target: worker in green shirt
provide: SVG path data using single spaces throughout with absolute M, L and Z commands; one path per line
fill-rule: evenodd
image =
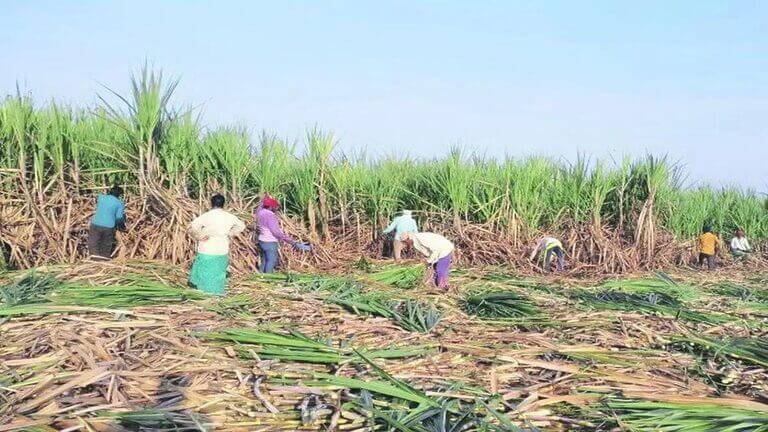
M 402 239 L 403 234 L 408 233 L 418 233 L 418 227 L 416 222 L 412 216 L 412 210 L 403 210 L 402 215 L 395 217 L 389 225 L 382 233 L 387 234 L 394 233 L 393 248 L 394 260 L 400 260 L 401 258 L 404 243 Z

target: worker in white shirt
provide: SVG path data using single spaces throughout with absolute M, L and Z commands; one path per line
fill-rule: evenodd
M 557 262 L 556 267 L 558 271 L 562 271 L 565 264 L 563 244 L 556 238 L 547 236 L 541 239 L 533 250 L 529 258 L 532 262 L 539 253 L 542 264 L 542 269 L 544 273 L 548 273 L 550 271 L 551 261 L 553 255 L 557 256 Z
M 732 239 L 730 243 L 731 252 L 733 256 L 736 260 L 742 260 L 748 258 L 752 250 L 743 230 L 739 228 L 736 230 L 735 235 Z
M 411 232 L 404 232 L 401 236 L 402 241 L 412 246 L 418 251 L 427 257 L 427 264 L 433 268 L 434 272 L 434 280 L 435 286 L 441 289 L 448 289 L 448 280 L 454 248 L 454 244 L 444 237 L 438 234 L 426 232 L 419 233 Z
M 240 219 L 223 209 L 225 202 L 223 195 L 217 194 L 211 198 L 211 205 L 212 209 L 193 220 L 189 229 L 189 233 L 197 242 L 197 253 L 189 277 L 190 284 L 207 293 L 216 295 L 223 296 L 226 283 L 226 274 L 229 262 L 229 252 L 230 238 L 244 231 L 245 225 Z

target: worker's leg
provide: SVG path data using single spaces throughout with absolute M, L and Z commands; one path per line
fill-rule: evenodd
M 698 259 L 698 265 L 702 268 L 706 259 L 706 254 L 702 253 L 700 253 Z
M 262 262 L 259 270 L 263 273 L 273 273 L 278 261 L 278 242 L 259 242 L 260 247 L 263 255 Z
M 115 247 L 116 233 L 116 228 L 103 228 L 103 233 L 101 237 L 100 248 L 100 255 L 106 259 L 112 259 Z
M 111 259 L 115 238 L 115 229 L 106 228 L 93 225 L 90 226 L 89 237 L 88 243 L 90 256 L 99 259 Z
M 435 280 L 437 288 L 448 288 L 448 281 L 451 263 L 452 261 L 452 254 L 448 254 L 448 255 L 438 260 L 435 266 Z
M 743 261 L 748 257 L 748 253 L 740 250 L 734 250 L 732 253 L 733 257 L 735 261 Z
M 557 257 L 557 270 L 559 271 L 563 271 L 565 262 L 564 259 L 564 252 L 562 248 L 558 247 L 557 246 L 554 250 L 554 251 Z
M 547 249 L 544 254 L 543 267 L 542 269 L 544 273 L 548 273 L 550 271 L 551 265 L 551 260 L 553 253 L 553 249 Z
M 715 256 L 713 255 L 708 255 L 707 258 L 707 265 L 709 270 L 713 270 L 715 267 Z
M 89 230 L 88 239 L 88 251 L 90 256 L 94 257 L 99 255 L 99 247 L 101 231 L 95 225 L 91 225 Z
M 401 258 L 402 251 L 403 247 L 403 242 L 399 240 L 395 239 L 394 241 L 393 239 L 393 251 L 394 259 L 398 262 Z
M 258 271 L 261 273 L 265 273 L 266 255 L 263 244 L 264 243 L 260 241 L 258 242 L 259 248 L 259 262 Z

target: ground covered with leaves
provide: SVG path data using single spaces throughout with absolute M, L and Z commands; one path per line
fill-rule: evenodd
M 225 298 L 211 298 L 185 287 L 185 272 L 158 262 L 120 262 L 39 268 L 34 271 L 0 274 L 0 431 L 73 431 L 200 430 L 235 431 L 302 430 L 481 431 L 585 430 L 768 431 L 768 275 L 678 271 L 602 280 L 521 277 L 506 269 L 454 270 L 449 293 L 436 292 L 422 284 L 427 275 L 419 264 L 395 266 L 363 260 L 337 274 L 294 274 L 254 275 L 232 281 Z

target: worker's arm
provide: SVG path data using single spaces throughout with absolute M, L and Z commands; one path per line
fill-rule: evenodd
M 273 213 L 266 216 L 265 223 L 267 228 L 278 241 L 282 241 L 286 243 L 292 244 L 296 243 L 292 238 L 284 233 L 281 228 L 277 216 Z
M 239 234 L 243 232 L 244 231 L 246 227 L 244 223 L 238 218 L 234 216 L 234 224 L 233 226 L 230 230 L 230 236 L 234 236 Z
M 433 264 L 437 262 L 440 258 L 439 254 L 440 255 L 438 250 L 431 250 L 429 255 L 427 259 L 428 264 Z
M 415 221 L 416 220 L 411 219 L 407 227 L 407 230 L 411 232 L 417 233 L 419 232 L 417 224 Z
M 116 226 L 119 231 L 126 231 L 126 226 L 125 209 L 124 205 L 122 201 L 118 200 L 118 205 L 116 209 L 115 216 L 115 222 Z
M 539 252 L 541 248 L 541 243 L 537 243 L 537 244 L 533 249 L 531 254 L 529 258 L 530 261 L 534 260 L 536 256 Z
M 204 235 L 203 231 L 205 227 L 203 221 L 200 217 L 198 217 L 192 221 L 188 230 L 193 239 L 197 241 L 205 241 L 208 237 Z
M 398 218 L 394 218 L 391 223 L 387 226 L 383 232 L 385 234 L 387 234 L 393 231 L 397 226 L 398 222 Z

